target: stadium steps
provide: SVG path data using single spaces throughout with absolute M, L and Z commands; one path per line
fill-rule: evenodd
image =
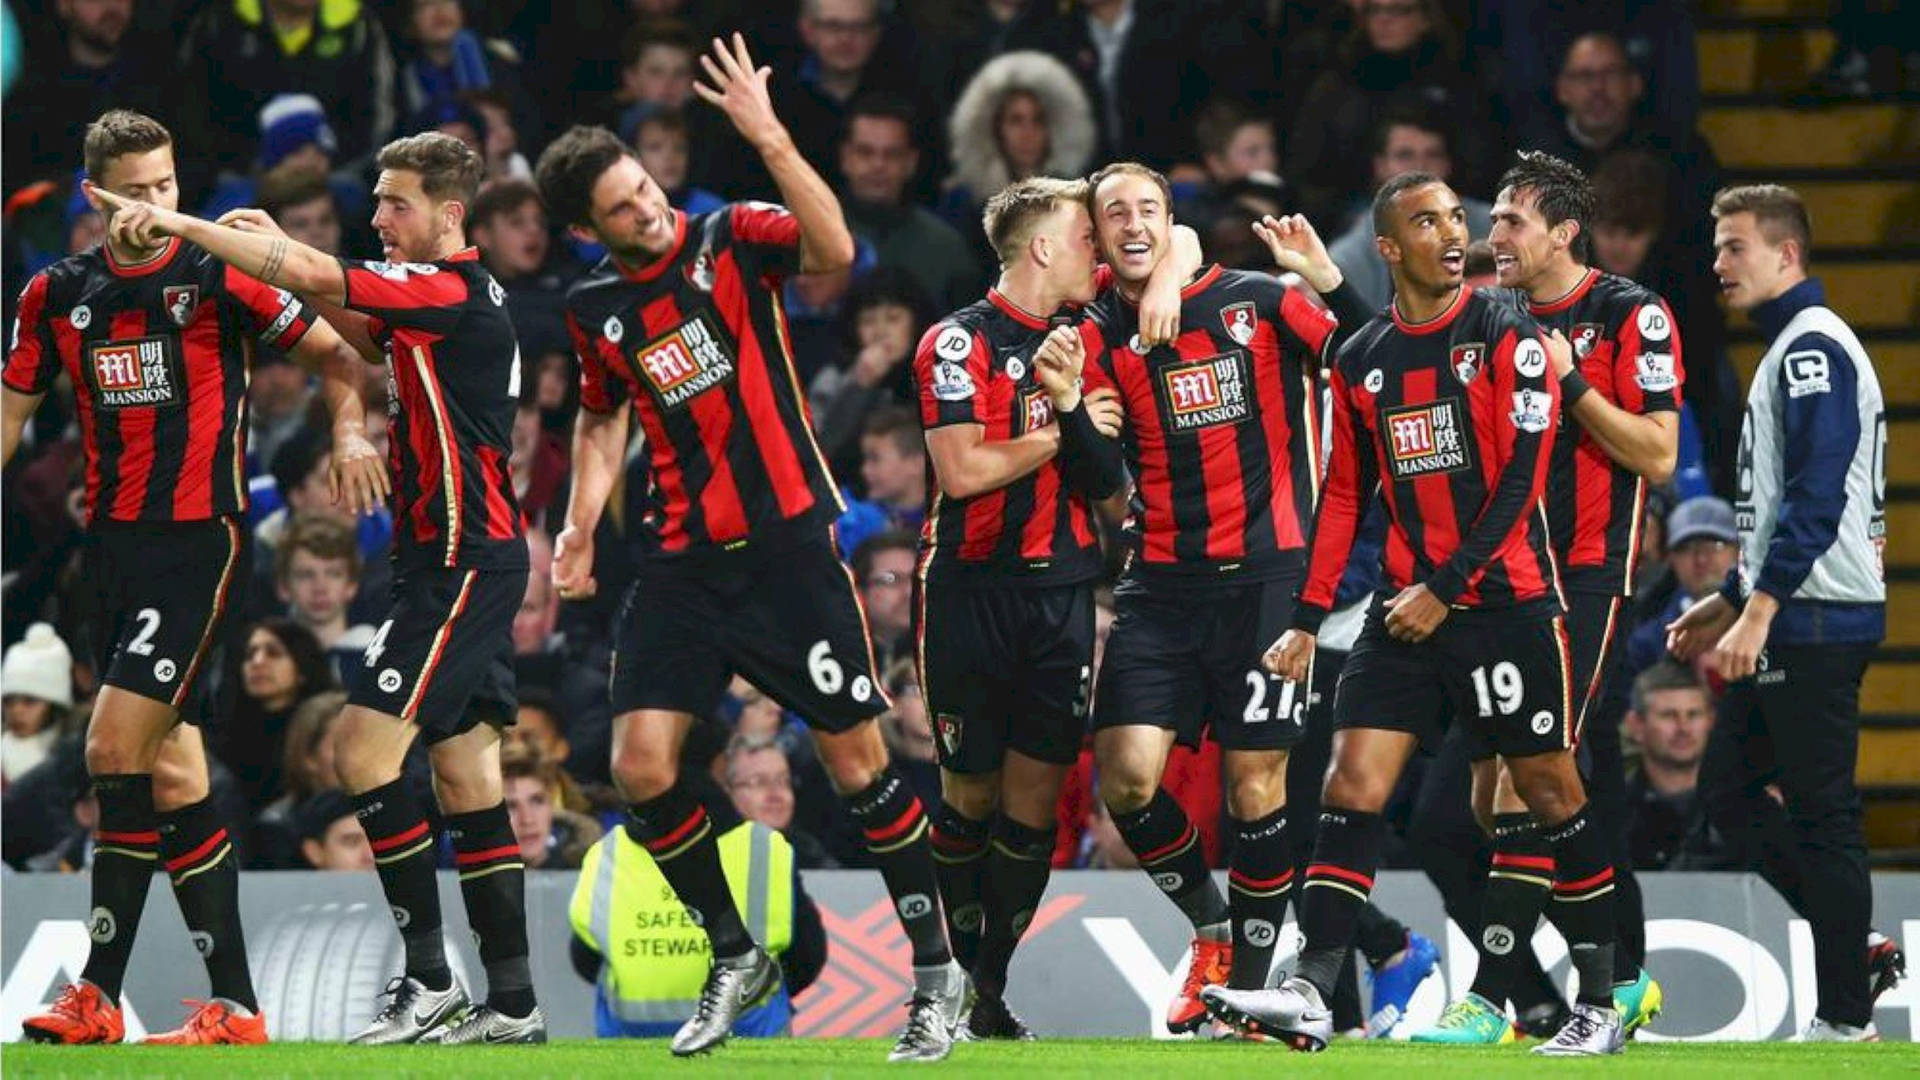
M 1866 803 L 1866 828 L 1876 866 L 1920 868 L 1920 95 L 1886 95 L 1864 101 L 1811 101 L 1803 90 L 1830 59 L 1834 45 L 1828 0 L 1703 0 L 1697 38 L 1703 96 L 1700 130 L 1715 148 L 1729 183 L 1771 181 L 1791 184 L 1807 198 L 1815 232 L 1815 272 L 1826 282 L 1831 302 L 1856 327 L 1875 362 L 1888 410 L 1887 490 L 1889 635 L 1862 687 L 1859 774 Z M 1731 356 L 1745 386 L 1765 345 L 1746 319 L 1735 316 Z

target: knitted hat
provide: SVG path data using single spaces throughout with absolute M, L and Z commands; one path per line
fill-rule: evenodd
M 261 109 L 258 117 L 261 135 L 259 155 L 262 171 L 269 171 L 295 152 L 308 145 L 316 145 L 331 156 L 337 149 L 337 139 L 327 121 L 324 108 L 319 100 L 311 94 L 278 94 Z
M 34 623 L 29 627 L 23 640 L 7 650 L 0 664 L 0 693 L 7 695 L 22 695 L 42 700 L 63 708 L 72 708 L 72 658 L 68 647 L 48 623 Z
M 355 807 L 349 798 L 340 791 L 329 789 L 315 794 L 295 808 L 292 816 L 295 829 L 300 839 L 322 840 L 335 822 L 355 815 Z

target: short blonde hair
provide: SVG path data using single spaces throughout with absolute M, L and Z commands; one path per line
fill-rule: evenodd
M 1776 247 L 1790 239 L 1798 242 L 1802 267 L 1810 261 L 1811 235 L 1810 215 L 1801 196 L 1792 188 L 1775 184 L 1757 184 L 1725 188 L 1715 195 L 1710 209 L 1715 220 L 1740 213 L 1752 213 L 1766 242 Z
M 983 211 L 983 228 L 1003 268 L 1011 264 L 1032 238 L 1040 222 L 1064 204 L 1085 202 L 1088 194 L 1086 181 L 1033 177 L 1011 183 L 988 200 Z

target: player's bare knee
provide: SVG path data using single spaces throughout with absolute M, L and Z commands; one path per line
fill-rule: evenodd
M 1554 826 L 1568 819 L 1584 805 L 1585 797 L 1576 773 L 1572 768 L 1570 754 L 1562 753 L 1514 759 L 1509 765 L 1514 788 L 1527 809 L 1536 820 L 1547 826 Z
M 1229 814 L 1238 821 L 1255 821 L 1275 812 L 1285 805 L 1285 773 L 1284 757 L 1277 775 L 1261 772 L 1233 777 L 1228 794 Z
M 889 767 L 889 755 L 877 724 L 869 720 L 841 733 L 816 733 L 815 744 L 822 764 L 835 790 L 843 795 L 862 791 L 872 786 Z
M 156 810 L 163 813 L 181 809 L 206 799 L 210 793 L 210 781 L 204 764 L 196 768 L 191 763 L 170 761 L 164 755 L 154 763 L 152 775 L 153 804 Z
M 1142 773 L 1125 771 L 1116 769 L 1102 772 L 1099 781 L 1099 794 L 1110 814 L 1116 815 L 1134 812 L 1143 808 L 1152 800 L 1157 788 L 1150 777 Z
M 85 748 L 85 759 L 89 775 L 97 776 L 153 773 L 159 746 L 150 743 L 136 733 L 96 724 L 88 731 Z
M 678 781 L 678 762 L 673 758 L 649 752 L 644 747 L 628 741 L 615 746 L 611 768 L 612 776 L 623 797 L 629 802 L 638 803 L 647 802 L 666 794 Z
M 997 773 L 976 775 L 960 774 L 942 770 L 942 799 L 963 817 L 976 821 L 987 820 L 999 807 L 999 777 Z
M 1336 759 L 1326 778 L 1322 794 L 1322 805 L 1366 812 L 1380 812 L 1391 794 L 1392 785 L 1384 783 L 1377 771 L 1365 768 L 1362 763 L 1344 762 Z

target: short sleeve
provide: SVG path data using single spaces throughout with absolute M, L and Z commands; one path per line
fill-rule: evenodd
M 224 271 L 224 288 L 247 312 L 253 322 L 258 339 L 261 343 L 284 351 L 292 348 L 312 326 L 315 318 L 313 311 L 292 292 L 268 285 L 228 265 Z
M 339 260 L 346 278 L 344 307 L 373 316 L 388 328 L 408 327 L 443 333 L 452 329 L 469 297 L 468 281 L 459 273 L 434 264 L 377 262 L 343 258 Z
M 1679 330 L 1665 301 L 1653 297 L 1647 302 L 1635 305 L 1616 333 L 1615 368 L 1612 381 L 1620 407 L 1636 414 L 1678 411 L 1684 377 Z
M 756 201 L 744 201 L 729 205 L 729 227 L 735 242 L 748 253 L 759 275 L 783 278 L 799 273 L 801 260 L 801 233 L 798 218 L 784 206 Z
M 564 318 L 580 367 L 581 406 L 591 412 L 607 414 L 618 410 L 627 401 L 627 388 L 625 383 L 613 375 L 602 350 L 612 346 L 597 335 L 590 336 L 580 325 L 573 312 L 569 310 Z
M 923 428 L 930 429 L 951 424 L 968 423 L 985 424 L 981 406 L 989 375 L 989 351 L 982 335 L 949 321 L 943 321 L 928 329 L 919 344 L 914 361 L 914 371 Z
M 12 331 L 3 379 L 5 385 L 21 393 L 36 395 L 47 393 L 62 365 L 48 320 L 47 301 L 50 286 L 47 274 L 43 271 L 32 278 L 22 293 Z

